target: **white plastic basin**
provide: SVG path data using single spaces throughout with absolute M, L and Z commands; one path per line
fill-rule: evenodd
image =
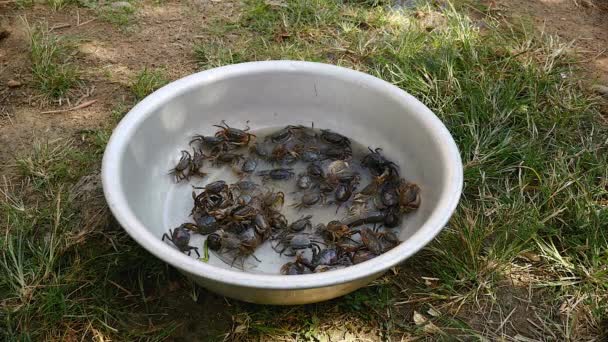
M 177 268 L 207 289 L 231 297 L 250 302 L 272 304 L 298 304 L 322 301 L 343 295 L 363 286 L 420 250 L 442 230 L 455 209 L 461 194 L 463 178 L 462 164 L 455 142 L 444 125 L 426 106 L 404 91 L 382 80 L 360 72 L 325 64 L 289 61 L 269 61 L 232 65 L 204 71 L 173 82 L 148 96 L 131 110 L 115 129 L 105 151 L 102 168 L 102 176 L 104 192 L 111 211 L 129 235 L 152 254 Z M 348 268 L 323 273 L 293 276 L 242 272 L 222 263 L 205 263 L 184 254 L 161 240 L 161 236 L 181 217 L 186 217 L 193 204 L 187 195 L 176 199 L 175 192 L 187 194 L 192 190 L 189 184 L 175 184 L 167 174 L 179 157 L 179 151 L 187 146 L 188 138 L 195 133 L 211 134 L 215 130 L 212 126 L 225 118 L 231 126 L 242 127 L 248 125 L 256 129 L 314 122 L 315 127 L 332 129 L 365 145 L 382 146 L 384 154 L 399 165 L 403 175 L 422 188 L 422 203 L 419 209 L 404 219 L 400 237 L 403 242 L 395 248 L 369 261 Z

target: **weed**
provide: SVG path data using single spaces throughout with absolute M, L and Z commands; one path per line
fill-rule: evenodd
M 57 11 L 61 9 L 70 4 L 77 3 L 77 1 L 73 0 L 45 0 L 46 4 L 50 6 L 53 10 Z
M 142 99 L 154 91 L 166 84 L 168 81 L 165 76 L 164 71 L 159 69 L 151 70 L 145 68 L 136 75 L 134 80 L 131 85 L 131 89 L 135 96 L 138 101 Z
M 111 131 L 104 129 L 91 129 L 89 130 L 84 130 L 80 132 L 81 140 L 87 142 L 90 146 L 91 150 L 94 154 L 98 156 L 102 156 L 111 134 Z
M 28 178 L 36 188 L 41 189 L 53 184 L 64 182 L 75 176 L 71 161 L 79 152 L 74 148 L 72 140 L 56 140 L 54 141 L 35 141 L 30 152 L 16 158 L 16 162 L 22 176 Z
M 234 64 L 244 62 L 250 60 L 241 53 L 236 50 L 232 50 L 224 46 L 220 43 L 208 43 L 206 44 L 199 44 L 194 47 L 194 52 L 199 65 L 202 69 L 206 69 L 229 64 Z
M 96 204 L 89 197 L 84 205 L 75 201 L 67 186 L 71 181 L 63 179 L 62 183 L 47 187 L 36 201 L 29 194 L 27 182 L 20 187 L 5 183 L 0 193 L 0 226 L 5 232 L 0 239 L 0 299 L 3 303 L 3 327 L 0 331 L 0 339 L 10 340 L 18 336 L 26 340 L 66 340 L 73 336 L 92 337 L 109 336 L 123 330 L 126 339 L 140 339 L 151 333 L 131 323 L 137 317 L 129 310 L 129 291 L 124 289 L 140 286 L 144 292 L 158 283 L 166 281 L 164 277 L 166 267 L 137 246 L 116 227 L 98 220 L 85 221 L 81 213 Z M 173 331 L 174 325 L 158 322 L 153 334 L 159 339 Z M 156 301 L 144 293 L 147 307 Z
M 128 110 L 127 106 L 123 103 L 119 103 L 112 109 L 111 113 L 111 117 L 113 121 L 113 125 L 119 122 L 124 116 L 127 112 Z
M 21 9 L 25 8 L 30 7 L 34 4 L 34 0 L 16 0 L 15 3 L 17 7 Z
M 65 95 L 78 80 L 78 73 L 70 61 L 70 57 L 68 53 L 69 47 L 64 40 L 50 33 L 47 28 L 40 26 L 36 26 L 32 28 L 28 26 L 30 38 L 30 57 L 32 65 L 32 73 L 35 85 L 44 95 L 54 99 L 58 99 Z
M 132 24 L 133 24 L 136 12 L 135 7 L 129 2 L 122 4 L 125 2 L 121 2 L 122 6 L 114 6 L 111 4 L 118 1 L 113 1 L 103 6 L 98 8 L 98 13 L 101 18 L 106 21 L 122 28 L 126 28 Z

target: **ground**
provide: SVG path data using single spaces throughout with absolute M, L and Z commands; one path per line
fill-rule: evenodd
M 327 0 L 165 1 L 17 0 L 0 2 L 0 202 L 1 254 L 0 265 L 0 333 L 6 340 L 257 340 L 366 341 L 413 340 L 598 341 L 608 337 L 608 165 L 605 91 L 596 85 L 608 86 L 608 6 L 601 0 L 551 0 L 409 1 L 358 0 L 339 2 Z M 137 101 L 169 81 L 212 67 L 236 62 L 284 58 L 329 62 L 371 73 L 407 90 L 436 112 L 454 135 L 465 163 L 465 187 L 462 202 L 445 231 L 427 248 L 364 289 L 325 303 L 293 307 L 270 307 L 243 303 L 209 293 L 139 248 L 116 224 L 106 208 L 100 188 L 99 171 L 103 149 L 115 124 Z
M 604 84 L 608 83 L 608 55 L 606 49 L 608 45 L 608 22 L 605 17 L 608 6 L 608 2 L 587 0 L 536 0 L 532 1 L 524 0 L 497 0 L 485 2 L 491 9 L 510 18 L 515 18 L 531 20 L 537 30 L 556 35 L 565 42 L 571 42 L 573 47 L 583 56 L 582 61 L 592 78 L 597 79 Z

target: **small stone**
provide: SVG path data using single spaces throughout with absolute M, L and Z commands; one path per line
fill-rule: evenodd
M 608 86 L 596 84 L 591 86 L 591 90 L 592 90 L 601 95 L 607 98 L 608 98 Z
M 19 87 L 23 84 L 19 81 L 15 80 L 11 79 L 12 80 L 7 81 L 7 86 L 10 88 L 14 88 Z
M 110 7 L 117 9 L 122 9 L 129 10 L 133 9 L 133 7 L 129 2 L 125 1 L 117 1 L 119 2 L 115 2 L 111 3 Z

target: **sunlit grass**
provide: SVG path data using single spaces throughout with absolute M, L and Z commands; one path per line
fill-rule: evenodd
M 181 277 L 135 244 L 109 217 L 99 190 L 82 196 L 81 181 L 94 176 L 112 128 L 133 103 L 116 102 L 108 126 L 80 133 L 78 140 L 34 141 L 29 151 L 16 156 L 17 183 L 4 180 L 0 201 L 1 256 L 0 261 L 0 291 L 5 328 L 0 333 L 15 340 L 68 340 L 73 339 L 164 340 L 176 329 L 191 330 L 203 326 L 196 338 L 203 340 L 345 340 L 356 338 L 374 340 L 484 340 L 514 340 L 523 328 L 527 339 L 588 340 L 601 338 L 608 315 L 608 129 L 599 119 L 597 100 L 582 88 L 576 58 L 568 44 L 522 25 L 496 21 L 490 16 L 483 16 L 484 28 L 468 16 L 469 7 L 419 2 L 413 8 L 389 9 L 385 2 L 310 0 L 267 1 L 249 0 L 239 5 L 239 17 L 212 19 L 203 33 L 208 37 L 191 48 L 200 69 L 254 60 L 299 59 L 336 64 L 368 72 L 398 86 L 420 99 L 442 119 L 458 143 L 465 169 L 465 187 L 461 203 L 445 231 L 429 246 L 389 274 L 363 289 L 333 301 L 312 305 L 280 308 L 254 305 L 216 298 Z M 165 69 L 141 69 L 129 85 L 136 102 L 168 82 Z M 53 59 L 60 44 L 50 43 L 35 51 L 41 62 Z M 56 82 L 55 92 L 60 96 L 69 89 Z M 202 312 L 208 316 L 184 318 Z M 165 294 L 176 292 L 179 300 Z
M 159 69 L 150 70 L 144 67 L 135 77 L 131 85 L 131 89 L 135 96 L 138 101 L 142 99 L 151 93 L 164 85 L 168 82 L 163 70 Z
M 606 129 L 598 119 L 598 108 L 592 96 L 581 88 L 570 47 L 553 37 L 537 33 L 524 25 L 501 25 L 485 17 L 486 31 L 482 32 L 473 20 L 453 7 L 439 8 L 423 5 L 408 11 L 395 11 L 380 7 L 363 7 L 350 3 L 342 5 L 320 1 L 287 1 L 276 7 L 260 1 L 248 1 L 239 27 L 229 24 L 223 28 L 240 38 L 227 41 L 219 39 L 209 48 L 199 46 L 196 51 L 203 68 L 233 63 L 238 50 L 238 61 L 277 59 L 302 59 L 328 62 L 366 71 L 397 85 L 420 99 L 444 121 L 456 139 L 465 165 L 465 188 L 462 202 L 445 232 L 408 264 L 420 263 L 438 279 L 439 286 L 432 289 L 431 295 L 461 298 L 461 304 L 474 305 L 479 296 L 492 295 L 508 277 L 508 271 L 524 252 L 535 254 L 547 268 L 556 270 L 530 286 L 546 286 L 565 276 L 577 280 L 554 286 L 556 297 L 545 298 L 548 307 L 571 295 L 591 299 L 586 302 L 595 322 L 585 333 L 597 332 L 608 307 L 604 303 L 608 276 L 604 262 L 608 251 L 607 168 Z M 570 332 L 562 338 L 584 337 L 583 330 Z M 420 22 L 431 16 L 439 18 L 430 24 Z
M 78 73 L 75 67 L 71 62 L 69 53 L 70 45 L 66 43 L 63 39 L 49 32 L 48 28 L 44 26 L 28 26 L 31 66 L 31 70 L 35 86 L 44 96 L 53 99 L 58 99 L 64 96 L 78 81 Z

